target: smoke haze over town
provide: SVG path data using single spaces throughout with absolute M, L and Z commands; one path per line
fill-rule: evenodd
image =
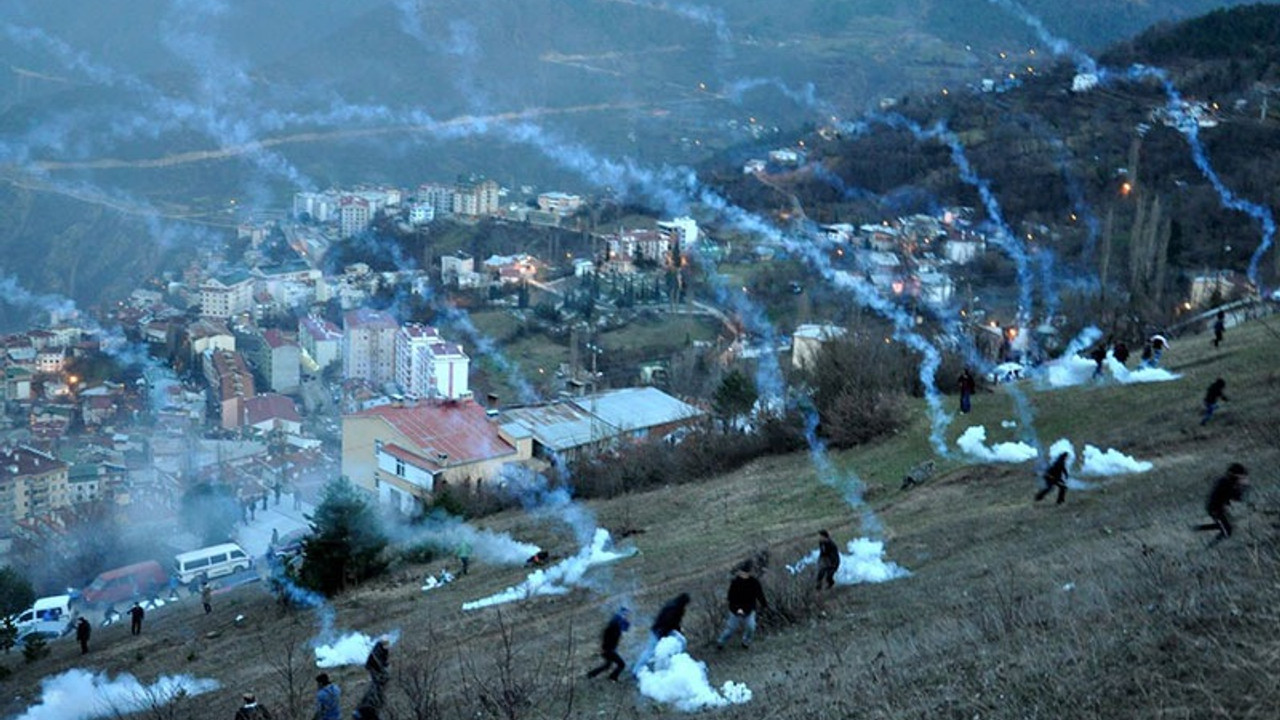
M 5 718 L 218 717 L 311 717 L 332 679 L 343 717 L 635 717 L 703 711 L 731 717 L 1129 717 L 1173 712 L 1245 715 L 1277 698 L 1197 650 L 1227 637 L 1230 669 L 1265 661 L 1266 581 L 1277 568 L 1274 476 L 1254 473 L 1275 464 L 1273 313 L 1280 307 L 1274 209 L 1280 204 L 1280 6 L 1208 0 L 1058 4 L 1035 0 L 492 0 L 0 0 L 0 639 Z M 1209 678 L 1193 698 L 1179 683 L 1179 666 Z M 1152 693 L 1139 701 L 1119 689 L 1142 677 Z

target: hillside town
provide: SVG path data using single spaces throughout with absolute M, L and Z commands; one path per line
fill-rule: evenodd
M 141 280 L 127 298 L 94 314 L 52 307 L 43 326 L 3 337 L 5 474 L 0 485 L 0 551 L 6 561 L 25 566 L 64 546 L 105 513 L 142 536 L 180 537 L 182 497 L 200 484 L 222 485 L 247 508 L 267 494 L 289 493 L 302 508 L 315 503 L 324 484 L 340 474 L 406 517 L 422 512 L 445 490 L 467 492 L 499 480 L 504 466 L 570 463 L 646 438 L 677 442 L 712 416 L 711 398 L 665 392 L 666 358 L 654 357 L 609 378 L 595 368 L 602 350 L 592 339 L 603 329 L 622 328 L 638 305 L 669 313 L 699 313 L 723 324 L 713 349 L 721 364 L 748 362 L 766 352 L 788 353 L 797 371 L 812 366 L 823 344 L 845 336 L 845 329 L 821 316 L 792 326 L 774 347 L 744 331 L 729 304 L 709 293 L 689 297 L 684 286 L 688 265 L 732 261 L 765 268 L 785 255 L 766 241 L 735 249 L 686 216 L 590 233 L 587 253 L 538 258 L 517 246 L 481 259 L 461 250 L 441 254 L 436 266 L 377 271 L 360 261 L 326 272 L 325 256 L 386 223 L 404 233 L 442 221 L 467 224 L 488 221 L 580 228 L 592 200 L 563 192 L 513 191 L 481 177 L 450 184 L 428 183 L 409 191 L 385 186 L 297 193 L 288 219 L 243 223 L 223 253 L 210 251 L 180 272 Z M 1029 344 L 1005 306 L 1008 328 L 986 316 L 1003 301 L 994 293 L 984 302 L 961 291 L 957 277 L 986 254 L 988 241 L 967 207 L 864 224 L 834 223 L 803 228 L 805 235 L 847 275 L 855 274 L 903 305 L 958 305 L 993 360 L 1023 360 Z M 420 322 L 413 312 L 452 295 L 465 294 L 570 342 L 570 361 L 555 368 L 533 397 L 473 391 L 472 355 L 482 337 Z M 743 168 L 764 178 L 794 172 L 804 155 L 785 147 Z M 1198 279 L 1190 302 L 1202 306 L 1230 291 L 1228 275 Z M 44 581 L 74 588 L 84 577 L 55 577 Z M 177 553 L 200 545 L 189 532 L 189 546 L 166 549 Z M 804 284 L 792 281 L 789 293 L 804 294 Z

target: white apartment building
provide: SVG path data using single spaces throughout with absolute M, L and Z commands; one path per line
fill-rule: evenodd
M 317 369 L 322 370 L 342 358 L 343 346 L 342 341 L 343 335 L 341 330 L 333 323 L 315 316 L 309 316 L 299 320 L 298 338 L 301 348 L 315 365 Z
M 420 186 L 416 193 L 417 200 L 430 206 L 436 217 L 447 215 L 452 212 L 454 199 L 454 187 L 436 183 L 428 183 Z
M 293 201 L 293 217 L 300 217 L 305 213 L 317 222 L 324 223 L 335 218 L 338 207 L 338 198 L 335 192 L 329 191 L 323 193 L 309 192 L 301 192 L 295 193 Z
M 236 271 L 211 278 L 201 285 L 201 314 L 205 317 L 226 319 L 251 310 L 253 306 L 253 296 L 254 280 L 248 273 L 243 271 Z
M 420 201 L 410 204 L 408 215 L 409 223 L 416 226 L 429 224 L 435 219 L 435 210 L 433 206 L 427 202 Z
M 499 208 L 499 185 L 490 179 L 473 183 L 469 182 L 458 183 L 454 193 L 452 210 L 454 214 L 475 217 L 496 214 Z
M 353 195 L 344 195 L 339 202 L 339 212 L 340 234 L 345 238 L 359 233 L 366 229 L 372 222 L 374 213 L 370 202 L 365 198 Z
M 540 210 L 562 216 L 574 215 L 582 206 L 582 200 L 581 196 L 559 192 L 541 193 L 537 198 L 537 203 Z
M 447 341 L 441 337 L 436 329 L 418 324 L 408 324 L 401 328 L 396 336 L 396 382 L 410 398 L 429 398 L 455 400 L 470 398 L 469 381 L 469 358 L 459 345 Z
M 666 236 L 670 243 L 670 247 L 683 252 L 685 248 L 693 246 L 699 240 L 699 229 L 696 221 L 689 217 L 678 217 L 671 220 L 657 221 L 658 232 Z

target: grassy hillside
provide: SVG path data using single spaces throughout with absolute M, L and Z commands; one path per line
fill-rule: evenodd
M 1269 670 L 1276 651 L 1274 592 L 1280 554 L 1276 536 L 1277 384 L 1275 323 L 1254 322 L 1230 330 L 1220 351 L 1203 335 L 1179 338 L 1165 359 L 1180 381 L 1141 386 L 1102 385 L 1029 393 L 1043 443 L 1064 436 L 1155 462 L 1151 473 L 1110 478 L 1091 491 L 1072 491 L 1062 507 L 1030 500 L 1037 482 L 1031 466 L 972 464 L 957 456 L 940 461 L 941 476 L 909 493 L 897 490 L 902 471 L 927 455 L 923 414 L 911 430 L 883 443 L 841 454 L 836 462 L 862 475 L 884 531 L 889 558 L 911 569 L 913 576 L 884 584 L 843 587 L 817 597 L 781 568 L 811 547 L 814 530 L 827 526 L 840 542 L 866 532 L 853 510 L 817 481 L 807 455 L 772 458 L 697 485 L 678 486 L 591 505 L 603 527 L 632 530 L 639 555 L 597 572 L 597 589 L 463 614 L 460 605 L 521 580 L 522 569 L 480 566 L 456 584 L 423 595 L 416 580 L 430 567 L 406 566 L 336 601 L 337 627 L 375 633 L 399 629 L 392 717 L 669 717 L 675 712 L 639 697 L 633 685 L 585 681 L 599 627 L 616 602 L 630 603 L 643 622 L 669 597 L 686 590 L 695 598 L 685 621 L 693 655 L 708 662 L 712 681 L 742 680 L 756 693 L 753 702 L 718 712 L 732 718 L 875 717 L 879 718 L 1262 717 L 1280 700 Z M 219 680 L 224 689 L 181 706 L 176 718 L 221 718 L 233 713 L 241 689 L 252 688 L 282 717 L 310 717 L 308 642 L 318 625 L 313 612 L 281 613 L 258 586 L 220 595 L 214 615 L 204 616 L 193 599 L 154 615 L 140 638 L 119 627 L 99 629 L 86 663 L 71 642 L 54 643 L 52 656 L 29 666 L 10 656 L 5 711 L 18 712 L 33 698 L 39 678 L 73 667 L 135 672 L 145 680 L 176 671 Z M 712 649 L 730 566 L 766 548 L 773 562 L 764 578 L 773 607 L 751 651 Z M 1253 470 L 1253 508 L 1236 507 L 1237 536 L 1210 548 L 1208 534 L 1194 534 L 1210 482 L 1232 460 Z M 564 528 L 514 513 L 487 519 L 484 524 L 565 554 L 573 549 Z M 999 421 L 1013 417 L 1010 396 L 1001 391 L 976 397 L 974 414 L 949 430 L 951 440 L 971 423 L 982 423 L 1000 441 Z M 1226 377 L 1229 401 L 1207 428 L 1196 425 L 1203 389 L 1216 376 Z M 334 674 L 346 693 L 346 712 L 363 689 L 364 671 L 352 666 Z M 430 690 L 441 714 L 412 714 L 409 704 Z M 623 648 L 629 661 L 644 635 L 633 630 Z M 289 700 L 289 672 L 302 696 Z

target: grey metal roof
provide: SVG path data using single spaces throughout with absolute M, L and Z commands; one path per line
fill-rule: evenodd
M 610 438 L 619 434 L 619 429 L 569 403 L 554 403 L 546 405 L 510 409 L 503 412 L 504 425 L 515 425 L 532 434 L 537 442 L 555 451 L 562 451 Z
M 623 431 L 637 430 L 690 419 L 704 415 L 703 411 L 653 387 L 635 387 L 609 391 L 574 399 L 572 404 Z

